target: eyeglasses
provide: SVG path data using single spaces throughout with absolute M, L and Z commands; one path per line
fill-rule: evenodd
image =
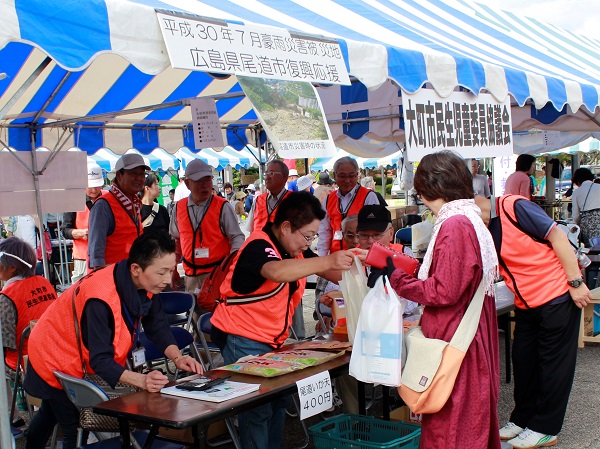
M 352 233 L 347 232 L 349 233 L 344 233 L 344 237 L 351 240 L 358 239 L 360 234 Z
M 338 179 L 343 180 L 356 178 L 358 175 L 357 171 L 353 173 L 345 173 L 335 174 L 335 178 Z
M 28 268 L 32 268 L 32 265 L 19 257 L 15 255 L 8 253 L 0 251 L 0 258 L 3 256 L 8 256 L 18 260 L 19 261 L 27 266 Z
M 412 196 L 415 201 L 418 202 L 422 202 L 422 195 L 418 193 L 414 193 Z
M 307 244 L 311 244 L 318 236 L 318 234 L 314 234 L 313 236 L 308 236 L 304 234 L 298 229 L 298 231 L 304 238 Z
M 388 230 L 386 228 L 386 231 L 378 233 L 372 234 L 358 233 L 358 239 L 364 241 L 368 241 L 370 237 L 371 238 L 376 241 L 379 241 L 384 237 Z
M 145 177 L 150 173 L 146 171 L 140 172 L 134 172 L 130 170 L 125 170 L 125 173 L 133 177 Z
M 282 172 L 268 171 L 266 173 L 265 171 L 265 176 L 270 177 L 277 175 L 282 175 Z

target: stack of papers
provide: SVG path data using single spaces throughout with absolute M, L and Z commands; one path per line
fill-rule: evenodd
M 187 398 L 196 399 L 213 402 L 222 402 L 257 391 L 260 388 L 260 384 L 254 384 L 231 381 L 225 381 L 225 382 L 205 391 L 190 391 L 179 389 L 174 386 L 163 388 L 160 392 L 165 394 Z

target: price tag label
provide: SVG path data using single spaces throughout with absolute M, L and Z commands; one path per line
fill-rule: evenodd
M 300 404 L 300 419 L 303 420 L 329 409 L 332 405 L 332 386 L 329 371 L 325 371 L 296 382 Z

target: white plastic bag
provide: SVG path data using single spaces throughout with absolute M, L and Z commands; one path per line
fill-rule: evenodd
M 428 246 L 432 236 L 433 228 L 433 223 L 427 220 L 421 222 L 413 224 L 411 227 L 412 239 L 412 251 L 416 253 L 416 252 L 426 250 Z
M 401 385 L 401 364 L 403 324 L 402 318 L 404 305 L 384 277 L 380 277 L 364 299 L 358 320 L 349 369 L 349 373 L 358 380 L 367 383 L 380 384 L 395 387 Z
M 354 344 L 355 331 L 363 301 L 369 290 L 367 286 L 367 278 L 363 267 L 359 259 L 356 256 L 350 270 L 342 272 L 342 279 L 339 283 L 345 302 L 348 337 L 350 343 Z

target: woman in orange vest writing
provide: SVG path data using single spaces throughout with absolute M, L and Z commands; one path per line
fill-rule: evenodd
M 243 356 L 263 354 L 281 346 L 287 338 L 294 311 L 302 299 L 308 275 L 336 270 L 349 270 L 353 260 L 353 252 L 346 250 L 323 257 L 318 257 L 308 248 L 316 237 L 320 220 L 325 216 L 319 201 L 308 192 L 292 192 L 280 203 L 273 223 L 253 232 L 240 249 L 220 290 L 221 301 L 217 306 L 211 319 L 213 339 L 221 349 L 225 364 L 233 363 Z M 280 447 L 285 417 L 286 397 L 238 415 L 242 448 L 263 449 Z
M 143 234 L 133 242 L 128 259 L 92 272 L 63 293 L 48 309 L 33 329 L 29 342 L 29 366 L 24 383 L 25 390 L 31 395 L 42 399 L 41 408 L 30 423 L 26 449 L 43 449 L 56 423 L 61 425 L 63 436 L 63 449 L 75 448 L 79 413 L 53 374 L 56 370 L 82 379 L 85 374 L 97 374 L 113 387 L 118 381 L 152 392 L 159 392 L 168 382 L 168 378 L 158 370 L 144 374 L 126 369 L 125 365 L 130 352 L 136 367 L 145 364 L 144 348 L 139 345 L 139 333 L 142 326 L 146 334 L 169 359 L 173 361 L 178 369 L 202 374 L 202 368 L 196 360 L 181 354 L 170 331 L 169 324 L 159 300 L 153 300 L 152 296 L 161 292 L 171 281 L 171 275 L 175 267 L 175 243 L 166 233 L 150 231 Z
M 34 275 L 37 258 L 34 249 L 25 241 L 17 237 L 11 237 L 0 242 L 0 280 L 6 282 L 0 293 L 0 320 L 2 328 L 2 340 L 8 377 L 14 379 L 18 361 L 18 350 L 22 333 L 32 320 L 37 320 L 57 297 L 55 290 L 46 278 Z M 24 342 L 23 355 L 28 355 L 27 341 Z

